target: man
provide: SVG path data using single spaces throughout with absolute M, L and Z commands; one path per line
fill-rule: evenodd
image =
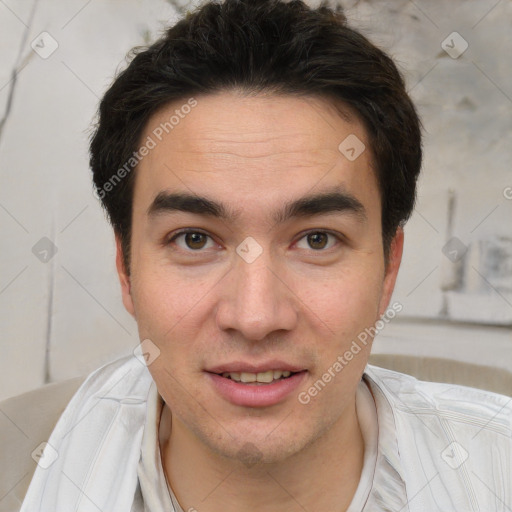
M 170 28 L 162 39 L 138 54 L 106 93 L 100 105 L 98 125 L 91 143 L 91 165 L 97 194 L 107 211 L 116 235 L 118 269 L 124 305 L 137 321 L 141 343 L 140 356 L 119 360 L 94 372 L 72 399 L 47 443 L 56 460 L 45 469 L 38 467 L 21 510 L 25 511 L 278 511 L 504 511 L 512 508 L 512 404 L 506 396 L 450 385 L 424 383 L 398 373 L 367 366 L 372 340 L 360 337 L 396 309 L 389 303 L 402 256 L 403 225 L 412 211 L 421 160 L 421 131 L 418 116 L 393 61 L 347 24 L 342 13 L 325 7 L 311 9 L 301 2 L 230 0 L 206 4 Z

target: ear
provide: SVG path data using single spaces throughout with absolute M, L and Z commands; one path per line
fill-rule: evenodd
M 124 304 L 126 310 L 135 318 L 135 310 L 131 294 L 131 288 L 130 275 L 127 273 L 124 262 L 122 248 L 121 244 L 121 240 L 118 234 L 115 235 L 116 247 L 116 265 L 117 271 L 121 286 L 123 304 Z
M 379 306 L 379 317 L 383 315 L 388 307 L 395 285 L 398 272 L 402 259 L 404 239 L 404 233 L 402 227 L 399 227 L 396 232 L 393 238 L 390 246 L 388 262 L 385 273 L 381 298 Z

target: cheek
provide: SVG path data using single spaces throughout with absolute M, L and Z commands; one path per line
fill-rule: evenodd
M 158 347 L 160 355 L 149 368 L 156 382 L 171 392 L 174 388 L 173 382 L 180 389 L 180 383 L 184 384 L 194 377 L 193 373 L 201 366 L 201 357 L 202 351 L 199 345 L 204 337 L 200 333 L 208 323 L 208 316 L 211 312 L 211 303 L 212 283 L 201 280 L 201 282 L 191 282 L 174 272 L 156 272 L 148 270 L 140 271 L 134 283 L 133 292 L 140 340 L 148 339 Z
M 169 336 L 175 328 L 183 328 L 186 324 L 188 319 L 192 318 L 200 309 L 201 299 L 207 291 L 206 281 L 198 282 L 192 282 L 185 280 L 175 273 L 158 270 L 152 271 L 148 269 L 140 271 L 133 283 L 132 292 L 138 319 L 138 323 L 151 330 L 160 338 Z
M 340 340 L 344 340 L 348 337 L 356 335 L 362 330 L 375 322 L 378 316 L 378 311 L 382 286 L 380 278 L 375 271 L 355 272 L 345 271 L 331 276 L 328 280 L 320 281 L 310 280 L 302 284 L 300 293 L 304 306 L 305 313 L 312 317 L 316 316 L 318 326 L 323 332 Z

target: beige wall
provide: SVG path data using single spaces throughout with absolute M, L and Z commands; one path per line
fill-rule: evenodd
M 123 308 L 115 272 L 112 233 L 93 194 L 87 160 L 87 131 L 99 100 L 130 47 L 153 40 L 166 23 L 178 18 L 172 3 L 161 0 L 39 1 L 6 0 L 0 3 L 0 119 L 4 120 L 0 137 L 0 400 L 53 381 L 87 373 L 107 361 L 131 351 L 139 341 L 135 323 Z M 419 108 L 425 127 L 425 161 L 416 210 L 406 229 L 406 245 L 403 266 L 394 297 L 404 308 L 379 336 L 374 349 L 379 352 L 425 353 L 509 368 L 512 361 L 512 77 L 510 70 L 512 5 L 509 1 L 415 1 L 346 2 L 348 18 L 396 58 L 406 77 L 408 87 Z

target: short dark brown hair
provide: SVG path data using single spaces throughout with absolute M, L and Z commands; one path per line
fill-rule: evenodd
M 349 27 L 341 7 L 332 8 L 325 4 L 313 9 L 300 0 L 225 0 L 222 4 L 211 0 L 181 19 L 151 46 L 132 50 L 133 58 L 127 68 L 119 74 L 102 99 L 90 146 L 90 161 L 96 193 L 101 200 L 116 234 L 120 237 L 127 273 L 130 267 L 130 249 L 134 172 L 138 159 L 134 158 L 141 143 L 141 137 L 150 117 L 158 110 L 173 101 L 188 99 L 192 96 L 236 89 L 249 93 L 265 92 L 327 98 L 340 105 L 348 105 L 365 127 L 370 144 L 382 203 L 382 232 L 385 260 L 396 229 L 408 219 L 414 207 L 416 188 L 422 157 L 421 122 L 405 87 L 404 80 L 392 59 L 359 32 Z

